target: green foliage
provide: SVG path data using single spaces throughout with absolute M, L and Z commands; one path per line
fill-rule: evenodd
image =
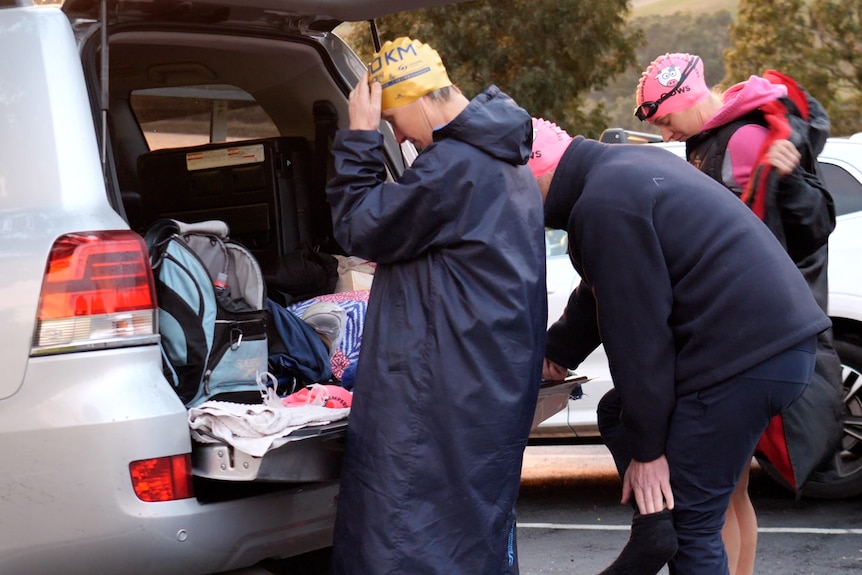
M 722 10 L 717 12 L 707 13 L 678 12 L 668 16 L 650 16 L 633 20 L 632 25 L 643 29 L 648 40 L 645 49 L 638 50 L 638 59 L 639 71 L 645 69 L 652 60 L 665 53 L 686 52 L 700 56 L 704 60 L 706 82 L 711 85 L 718 83 L 724 78 L 725 70 L 722 52 L 730 46 L 730 30 L 733 20 L 729 11 Z M 630 91 L 634 94 L 634 86 Z
M 461 4 L 390 16 L 378 21 L 383 41 L 407 34 L 428 43 L 440 52 L 452 79 L 470 97 L 489 84 L 497 84 L 534 115 L 550 118 L 572 132 L 595 137 L 607 126 L 657 133 L 649 124 L 637 121 L 632 115 L 635 88 L 641 72 L 656 57 L 667 52 L 689 52 L 702 56 L 708 84 L 726 87 L 773 67 L 793 76 L 825 106 L 832 120 L 833 135 L 847 135 L 862 130 L 862 0 L 740 0 L 730 8 L 726 0 L 715 0 L 713 10 L 701 2 L 686 3 L 686 12 L 676 12 L 676 1 L 652 2 L 648 16 L 631 18 L 630 3 L 622 0 L 478 0 Z M 372 52 L 366 28 L 354 38 L 366 38 L 357 51 L 368 61 Z
M 826 107 L 832 121 L 834 135 L 848 135 L 862 130 L 862 40 L 862 0 L 815 0 L 809 7 L 812 28 L 817 31 L 817 47 L 813 50 L 815 59 L 810 62 L 809 81 L 805 85 Z
M 725 55 L 729 81 L 738 81 L 769 68 L 778 69 L 794 77 L 823 104 L 831 118 L 833 135 L 848 135 L 862 130 L 862 47 L 859 40 L 862 3 L 858 0 L 815 0 L 811 3 L 800 0 L 739 0 L 739 19 L 732 32 L 733 46 Z
M 809 57 L 807 48 L 813 44 L 813 36 L 808 24 L 804 0 L 740 0 L 738 22 L 732 27 L 731 35 L 734 46 L 725 53 L 728 83 L 735 83 L 746 79 L 752 74 L 757 74 L 768 68 L 778 69 L 792 75 L 801 77 L 806 67 L 805 59 Z
M 627 27 L 627 0 L 479 0 L 472 2 L 397 14 L 380 19 L 378 23 L 382 42 L 406 35 L 429 44 L 439 52 L 452 80 L 470 98 L 491 84 L 496 84 L 533 115 L 544 117 L 556 122 L 571 132 L 596 137 L 608 123 L 604 107 L 586 102 L 592 88 L 603 88 L 616 75 L 627 71 L 634 63 L 634 49 L 642 43 L 642 33 Z M 360 46 L 359 52 L 367 61 L 372 53 Z

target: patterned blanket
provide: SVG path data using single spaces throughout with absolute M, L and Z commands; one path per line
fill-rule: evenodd
M 338 349 L 331 358 L 331 365 L 333 374 L 336 378 L 341 379 L 346 369 L 358 360 L 359 352 L 368 300 L 369 290 L 360 290 L 321 295 L 289 305 L 287 309 L 301 319 L 304 313 L 313 303 L 322 301 L 336 303 L 345 310 L 347 319 L 345 334 Z

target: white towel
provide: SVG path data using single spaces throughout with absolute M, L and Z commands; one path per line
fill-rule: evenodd
M 341 409 L 310 405 L 291 407 L 283 407 L 264 404 L 243 404 L 218 401 L 208 401 L 188 410 L 192 438 L 203 443 L 218 443 L 225 442 L 244 452 L 257 457 L 263 456 L 275 440 L 289 435 L 296 430 L 311 425 L 323 425 L 346 418 L 350 412 L 350 408 Z

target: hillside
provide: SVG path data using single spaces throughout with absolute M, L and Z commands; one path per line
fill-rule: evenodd
M 635 17 L 657 15 L 668 15 L 678 12 L 709 13 L 727 9 L 735 18 L 738 6 L 738 0 L 631 0 L 632 16 Z

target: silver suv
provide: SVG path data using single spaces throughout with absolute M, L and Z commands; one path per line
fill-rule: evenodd
M 335 510 L 344 423 L 323 428 L 255 458 L 224 444 L 204 445 L 191 441 L 186 409 L 163 376 L 152 273 L 141 235 L 154 219 L 167 216 L 190 221 L 215 218 L 228 221 L 233 234 L 263 260 L 277 258 L 284 248 L 307 239 L 337 254 L 323 193 L 332 129 L 347 126 L 347 94 L 364 70 L 362 63 L 332 29 L 342 21 L 362 21 L 392 11 L 446 2 L 266 0 L 136 0 L 131 2 L 67 0 L 62 9 L 0 0 L 0 260 L 2 329 L 0 333 L 0 457 L 4 462 L 0 488 L 0 573 L 7 575 L 42 573 L 213 573 L 252 566 L 325 572 Z M 245 198 L 227 200 L 218 193 L 220 182 L 202 180 L 180 201 L 171 170 L 143 173 L 147 157 L 168 147 L 183 155 L 206 144 L 219 151 L 249 141 L 289 142 L 292 153 L 260 170 L 234 173 L 232 187 L 250 192 Z M 384 123 L 391 175 L 401 174 L 406 158 Z M 539 413 L 549 415 L 564 407 L 567 390 L 545 389 Z M 293 185 L 271 189 L 268 183 L 287 179 Z

